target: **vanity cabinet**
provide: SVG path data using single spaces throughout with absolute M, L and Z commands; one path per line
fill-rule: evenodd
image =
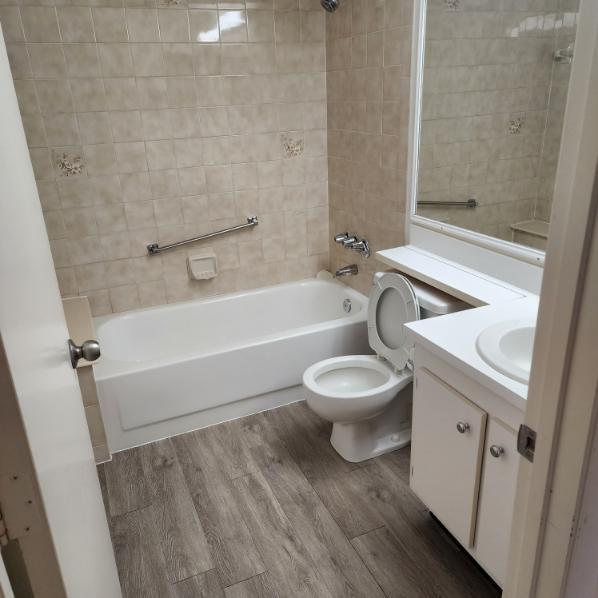
M 515 431 L 499 420 L 489 417 L 487 429 L 484 460 L 477 517 L 475 547 L 477 558 L 495 579 L 504 580 L 506 576 L 507 560 L 517 476 L 519 456 L 516 449 L 517 435 Z
M 419 371 L 417 378 L 417 398 L 414 402 L 411 465 L 411 487 L 435 515 L 440 518 L 449 531 L 466 547 L 473 546 L 474 518 L 475 506 L 477 502 L 484 436 L 487 414 L 462 395 L 424 368 Z
M 500 586 L 504 583 L 505 575 L 519 460 L 516 448 L 516 430 L 523 417 L 523 413 L 437 357 L 416 346 L 416 362 L 413 409 L 410 487 L 430 510 L 483 567 Z

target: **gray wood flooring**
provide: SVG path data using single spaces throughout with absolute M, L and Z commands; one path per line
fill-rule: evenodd
M 313 414 L 304 403 L 299 403 L 165 440 L 117 454 L 99 470 L 124 598 L 292 598 L 297 597 L 346 598 L 495 598 L 501 592 L 439 526 L 409 488 L 409 450 L 405 449 L 356 465 L 341 460 L 329 443 L 330 425 Z

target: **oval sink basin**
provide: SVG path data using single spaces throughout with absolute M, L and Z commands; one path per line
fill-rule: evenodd
M 535 320 L 529 319 L 518 319 L 498 323 L 482 331 L 477 338 L 476 347 L 479 354 L 492 368 L 516 381 L 527 384 L 529 380 L 535 332 Z

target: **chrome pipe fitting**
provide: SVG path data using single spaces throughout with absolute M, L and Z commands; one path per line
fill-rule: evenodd
M 359 237 L 359 236 L 346 232 L 335 235 L 334 240 L 335 243 L 340 244 L 344 247 L 361 253 L 364 257 L 369 258 L 371 254 L 368 241 Z
M 353 276 L 358 274 L 358 265 L 352 264 L 343 267 L 337 270 L 334 277 L 337 278 L 348 276 Z

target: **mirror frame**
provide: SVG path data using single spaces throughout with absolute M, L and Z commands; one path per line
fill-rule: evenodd
M 439 235 L 438 245 L 446 247 L 447 237 L 536 266 L 543 268 L 545 259 L 545 252 L 509 241 L 503 240 L 424 217 L 416 213 L 419 161 L 419 146 L 421 122 L 421 110 L 423 90 L 426 18 L 427 0 L 414 0 L 412 32 L 410 84 L 410 99 L 409 136 L 407 164 L 407 193 L 405 227 L 406 244 L 416 245 L 425 245 L 423 249 L 430 250 L 430 242 L 434 246 L 434 237 Z

